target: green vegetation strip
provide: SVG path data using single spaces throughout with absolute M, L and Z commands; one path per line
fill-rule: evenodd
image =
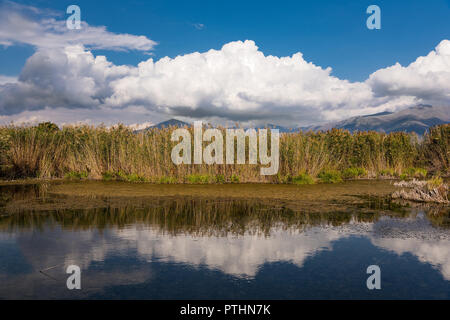
M 0 177 L 7 180 L 28 178 L 49 179 L 62 178 L 70 180 L 111 180 L 165 184 L 284 183 L 296 184 L 337 183 L 345 180 L 375 178 L 423 178 L 438 175 L 448 176 L 450 172 L 450 124 L 433 127 L 420 140 L 417 135 L 400 132 L 386 134 L 371 131 L 351 133 L 345 130 L 334 129 L 326 132 L 301 132 L 283 133 L 280 137 L 280 164 L 278 174 L 273 176 L 260 176 L 260 165 L 237 164 L 231 165 L 174 165 L 171 160 L 171 151 L 175 143 L 170 140 L 174 128 L 152 129 L 144 132 L 136 133 L 121 125 L 112 128 L 84 126 L 68 126 L 61 129 L 51 123 L 43 123 L 37 126 L 0 126 Z

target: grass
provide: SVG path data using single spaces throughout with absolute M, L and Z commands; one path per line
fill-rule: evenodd
M 404 173 L 400 174 L 399 178 L 402 180 L 407 180 L 409 178 L 408 174 Z
M 443 185 L 444 181 L 443 180 L 440 176 L 435 176 L 428 180 L 427 181 L 427 185 L 431 188 L 437 188 Z
M 367 176 L 367 172 L 364 168 L 356 167 L 350 167 L 352 168 L 347 168 L 343 170 L 342 175 L 343 178 L 346 179 L 354 179 L 359 178 L 365 176 Z
M 292 183 L 297 185 L 314 184 L 315 182 L 313 178 L 309 174 L 305 173 L 302 173 L 292 178 Z
M 392 169 L 384 169 L 380 171 L 379 172 L 379 176 L 384 177 L 394 177 L 399 175 L 395 172 L 395 170 L 391 168 Z
M 175 178 L 171 177 L 167 177 L 166 176 L 159 178 L 157 181 L 158 183 L 163 184 L 175 184 L 177 182 Z
M 240 181 L 240 179 L 238 175 L 234 174 L 232 174 L 231 177 L 231 183 L 239 183 Z
M 414 178 L 425 179 L 427 175 L 428 171 L 426 169 L 420 168 L 411 167 L 406 170 L 405 174 L 412 178 Z
M 336 170 L 324 170 L 319 173 L 318 177 L 322 183 L 338 183 L 343 181 L 342 177 L 341 172 L 340 172 Z
M 216 174 L 215 181 L 215 182 L 221 184 L 226 182 L 225 176 L 222 174 L 218 174 L 217 176 Z
M 208 176 L 210 175 L 205 175 L 193 174 L 187 176 L 187 180 L 189 183 L 196 184 L 206 184 L 210 182 L 211 181 L 212 183 L 212 177 Z
M 61 129 L 50 123 L 44 123 L 37 126 L 0 126 L 0 176 L 5 179 L 35 178 L 46 179 L 59 178 L 76 179 L 117 180 L 135 182 L 172 183 L 283 183 L 310 184 L 316 181 L 333 183 L 348 179 L 387 177 L 424 178 L 429 175 L 438 174 L 449 175 L 450 133 L 450 125 L 443 125 L 431 128 L 420 141 L 416 135 L 400 132 L 386 134 L 371 131 L 350 133 L 349 131 L 335 129 L 324 132 L 300 132 L 284 133 L 280 135 L 280 164 L 277 176 L 260 176 L 261 165 L 244 165 L 240 164 L 228 165 L 173 165 L 171 158 L 171 151 L 176 142 L 171 141 L 171 133 L 174 128 L 152 129 L 145 132 L 135 133 L 126 127 L 119 125 L 112 128 L 87 126 L 67 126 Z M 209 143 L 203 142 L 203 148 Z
M 88 178 L 88 173 L 86 172 L 79 172 L 71 171 L 67 173 L 66 173 L 64 177 L 65 179 L 72 180 L 77 180 L 84 179 Z

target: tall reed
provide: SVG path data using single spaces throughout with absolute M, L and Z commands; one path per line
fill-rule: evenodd
M 449 175 L 450 128 L 448 124 L 434 127 L 419 141 L 417 135 L 400 132 L 386 134 L 372 131 L 351 133 L 345 130 L 332 129 L 326 132 L 295 132 L 280 134 L 280 166 L 277 176 L 260 176 L 260 164 L 208 165 L 174 165 L 171 160 L 171 150 L 176 143 L 170 140 L 171 133 L 175 128 L 152 129 L 137 133 L 122 125 L 109 128 L 102 126 L 67 126 L 61 129 L 50 123 L 44 123 L 37 126 L 0 126 L 0 162 L 3 177 L 9 178 L 35 177 L 40 178 L 83 177 L 95 179 L 118 179 L 167 183 L 187 183 L 191 181 L 214 182 L 283 182 L 301 174 L 305 174 L 316 177 L 325 170 L 345 171 L 350 168 L 358 168 L 368 177 L 376 177 L 382 172 L 387 172 L 391 175 L 400 175 L 412 167 L 419 166 L 445 175 Z M 196 179 L 195 175 L 203 177 Z

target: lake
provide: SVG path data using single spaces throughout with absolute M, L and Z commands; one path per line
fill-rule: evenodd
M 362 181 L 331 185 L 299 186 L 261 185 L 163 186 L 143 184 L 88 182 L 62 183 L 0 184 L 0 298 L 5 299 L 380 299 L 450 299 L 450 211 L 448 206 L 417 205 L 393 202 L 387 195 L 394 187 L 387 181 Z M 381 290 L 369 290 L 366 284 L 367 266 L 378 265 L 381 271 Z M 81 270 L 81 290 L 69 290 L 66 285 L 68 265 L 78 265 Z

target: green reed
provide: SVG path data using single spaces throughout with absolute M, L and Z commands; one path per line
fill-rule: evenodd
M 137 133 L 122 125 L 109 128 L 102 126 L 67 126 L 61 129 L 50 123 L 44 123 L 36 126 L 16 126 L 12 125 L 0 127 L 0 171 L 3 178 L 49 178 L 124 180 L 134 182 L 173 183 L 193 183 L 262 182 L 279 183 L 300 181 L 300 177 L 308 177 L 308 183 L 326 181 L 340 181 L 340 179 L 328 179 L 332 173 L 345 179 L 358 178 L 370 178 L 405 175 L 409 177 L 438 173 L 444 175 L 449 175 L 450 128 L 448 124 L 431 128 L 420 140 L 417 135 L 400 132 L 386 134 L 372 131 L 351 133 L 345 130 L 333 129 L 326 132 L 298 132 L 284 133 L 280 135 L 280 166 L 277 176 L 260 176 L 260 165 L 238 164 L 230 165 L 226 164 L 174 165 L 171 159 L 171 150 L 177 142 L 171 142 L 171 133 L 175 128 L 152 129 Z M 203 147 L 209 143 L 204 142 Z

